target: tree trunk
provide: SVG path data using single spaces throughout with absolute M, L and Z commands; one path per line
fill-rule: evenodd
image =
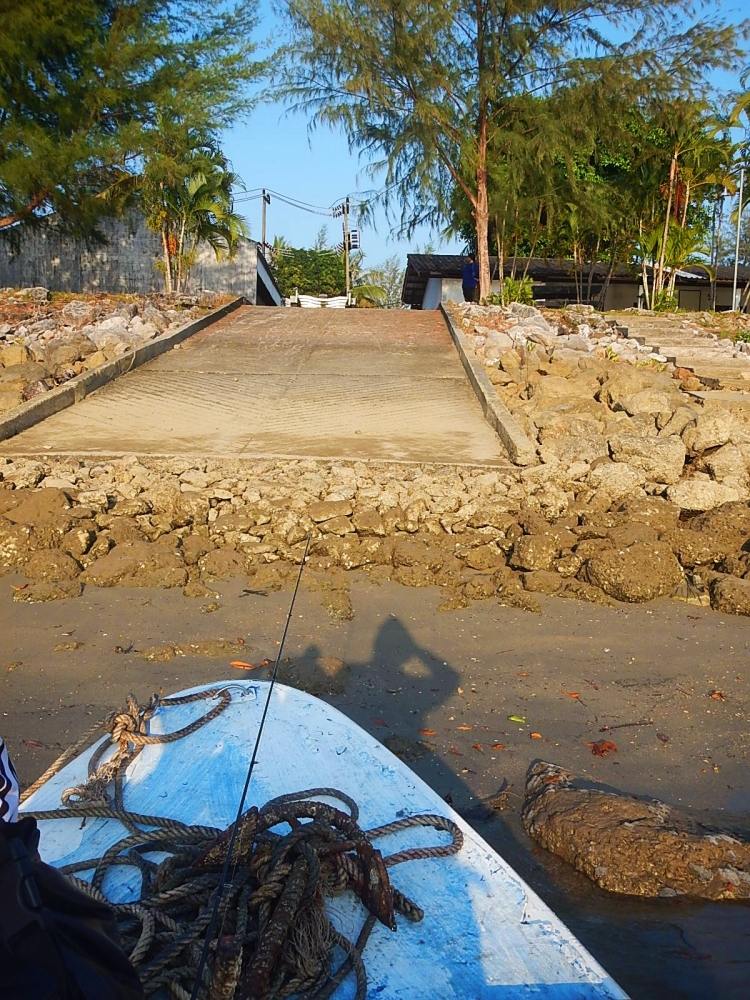
M 504 305 L 504 242 L 505 216 L 503 219 L 503 230 L 501 235 L 496 216 L 495 222 L 496 247 L 498 263 L 498 273 L 500 302 Z
M 163 226 L 161 230 L 163 252 L 165 269 L 164 273 L 165 279 L 165 290 L 168 295 L 172 293 L 173 289 L 171 260 L 169 250 L 167 228 Z
M 654 278 L 653 296 L 655 300 L 658 293 L 662 290 L 666 251 L 668 238 L 675 184 L 677 173 L 677 161 L 678 155 L 676 151 L 672 155 L 670 167 L 667 202 L 663 228 L 662 239 L 656 271 Z
M 690 185 L 688 181 L 685 186 L 684 197 L 684 203 L 682 207 L 681 223 L 681 227 L 683 230 L 686 228 L 687 222 L 688 207 L 690 196 Z
M 181 225 L 177 248 L 176 263 L 177 272 L 176 277 L 175 289 L 179 294 L 183 289 L 183 266 L 186 222 L 183 218 Z
M 489 258 L 489 218 L 488 195 L 487 158 L 488 134 L 487 109 L 483 108 L 480 113 L 476 176 L 477 186 L 477 198 L 475 208 L 475 221 L 477 241 L 477 252 L 479 271 L 479 301 L 483 300 L 490 295 L 491 287 L 490 269 Z
M 599 309 L 604 310 L 606 307 L 606 298 L 616 264 L 617 258 L 617 246 L 616 241 L 613 241 L 611 255 L 610 263 L 605 280 L 600 291 L 598 302 Z
M 651 300 L 648 279 L 647 265 L 645 259 L 642 262 L 642 280 L 645 302 L 645 308 L 650 311 L 651 308 Z

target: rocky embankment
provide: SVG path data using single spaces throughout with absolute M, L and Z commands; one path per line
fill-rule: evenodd
M 701 401 L 684 390 L 702 387 L 690 371 L 673 367 L 635 342 L 618 335 L 616 323 L 584 307 L 546 315 L 533 307 L 516 304 L 507 307 L 453 306 L 453 319 L 462 329 L 502 400 L 536 446 L 540 464 L 528 472 L 528 480 L 543 483 L 551 496 L 574 489 L 577 500 L 615 501 L 627 497 L 664 497 L 686 513 L 707 511 L 728 502 L 747 500 L 750 496 L 750 408 Z
M 538 611 L 538 592 L 603 603 L 644 601 L 672 595 L 729 613 L 750 614 L 750 503 L 736 498 L 706 511 L 688 511 L 664 495 L 649 495 L 645 484 L 657 481 L 646 467 L 650 452 L 636 465 L 628 451 L 628 463 L 608 457 L 598 464 L 577 456 L 580 473 L 561 463 L 517 470 L 316 461 L 210 461 L 127 457 L 109 461 L 0 459 L 0 572 L 20 572 L 28 582 L 14 587 L 16 601 L 37 601 L 79 595 L 84 586 L 179 587 L 189 596 L 206 597 L 219 580 L 241 579 L 254 589 L 278 588 L 292 579 L 309 531 L 313 538 L 306 585 L 320 590 L 333 614 L 350 617 L 346 571 L 365 571 L 373 581 L 393 580 L 409 586 L 442 588 L 444 608 L 456 608 L 481 598 Z M 590 430 L 577 443 L 588 446 Z
M 77 297 L 49 292 L 45 287 L 0 290 L 0 415 L 64 382 L 93 369 L 166 332 L 174 330 L 219 304 L 219 297 L 210 293 L 200 296 L 182 296 L 169 299 L 159 296 L 86 295 Z

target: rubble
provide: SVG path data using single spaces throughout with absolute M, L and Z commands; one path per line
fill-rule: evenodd
M 210 293 L 173 300 L 163 296 L 129 296 L 102 294 L 72 298 L 66 294 L 54 294 L 43 288 L 27 289 L 0 289 L 0 416 L 32 398 L 99 366 L 164 333 L 176 329 L 220 304 L 221 297 Z
M 346 618 L 352 613 L 346 587 L 349 572 L 360 572 L 376 582 L 393 580 L 408 586 L 435 588 L 443 608 L 464 606 L 474 600 L 490 600 L 534 611 L 541 609 L 537 593 L 598 602 L 640 602 L 685 593 L 726 613 L 748 614 L 747 588 L 750 584 L 750 503 L 742 498 L 702 511 L 703 504 L 684 509 L 663 496 L 676 487 L 662 485 L 662 496 L 646 494 L 647 472 L 612 460 L 561 471 L 559 465 L 541 465 L 531 470 L 313 460 L 194 459 L 127 456 L 109 460 L 45 457 L 0 459 L 0 571 L 24 574 L 34 588 L 47 583 L 46 596 L 69 596 L 75 586 L 181 587 L 187 596 L 204 597 L 218 581 L 237 580 L 254 589 L 278 588 L 291 580 L 311 532 L 309 575 L 332 614 Z M 718 485 L 707 478 L 696 480 L 704 488 Z

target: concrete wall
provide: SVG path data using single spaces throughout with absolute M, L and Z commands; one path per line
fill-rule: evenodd
M 88 243 L 63 234 L 54 219 L 19 233 L 17 247 L 10 233 L 0 233 L 0 287 L 43 286 L 55 291 L 88 292 L 99 291 L 141 293 L 163 290 L 163 280 L 154 263 L 162 257 L 159 238 L 148 229 L 140 216 L 132 215 L 122 220 L 106 220 L 99 227 L 106 241 L 102 244 Z M 255 242 L 245 240 L 232 260 L 217 261 L 211 248 L 203 245 L 190 275 L 188 290 L 206 289 L 246 296 L 250 301 L 255 302 L 257 278 L 257 255 Z

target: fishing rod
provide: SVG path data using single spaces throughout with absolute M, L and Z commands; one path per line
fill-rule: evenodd
M 310 545 L 312 534 L 308 532 L 306 543 L 273 670 L 253 750 L 222 869 L 220 881 L 215 893 L 210 920 L 206 931 L 195 981 L 191 995 L 191 1000 L 198 1000 L 204 972 L 206 967 L 211 940 L 215 931 L 221 902 L 227 879 L 243 812 L 266 720 L 282 654 Z

